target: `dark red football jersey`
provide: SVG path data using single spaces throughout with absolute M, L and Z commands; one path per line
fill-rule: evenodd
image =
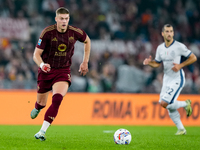
M 56 23 L 53 25 L 49 26 L 44 29 L 41 34 L 38 42 L 36 46 L 36 47 L 44 50 L 41 56 L 44 62 L 50 64 L 51 68 L 60 68 L 69 67 L 71 66 L 72 58 L 72 57 L 74 53 L 74 44 L 75 44 L 77 40 L 81 42 L 84 42 L 86 38 L 86 33 L 82 30 L 76 27 L 69 25 L 65 33 L 62 33 L 58 32 Z

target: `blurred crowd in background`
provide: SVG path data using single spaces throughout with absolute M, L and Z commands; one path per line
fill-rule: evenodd
M 34 49 L 42 30 L 46 27 L 55 23 L 55 10 L 59 7 L 65 7 L 69 9 L 70 13 L 70 25 L 78 27 L 86 31 L 92 42 L 91 56 L 89 64 L 89 73 L 83 77 L 79 75 L 78 70 L 83 57 L 83 46 L 80 42 L 76 44 L 75 53 L 73 57 L 73 62 L 71 68 L 72 80 L 72 84 L 69 90 L 71 92 L 110 92 L 133 93 L 159 93 L 161 89 L 163 72 L 162 67 L 154 69 L 148 66 L 143 66 L 142 61 L 151 54 L 154 58 L 157 46 L 163 42 L 161 34 L 161 30 L 164 24 L 168 23 L 173 25 L 175 33 L 174 39 L 183 43 L 198 57 L 198 61 L 194 64 L 184 68 L 186 75 L 186 83 L 182 93 L 200 94 L 200 76 L 199 72 L 200 42 L 200 0 L 0 0 L 0 89 L 37 89 L 37 72 L 38 66 L 34 63 L 32 58 Z M 17 31 L 21 26 L 17 27 L 22 21 L 27 28 L 22 28 L 28 36 L 24 36 L 15 37 L 12 30 Z M 9 22 L 8 19 L 12 19 L 14 23 L 9 23 L 5 26 L 5 22 Z M 12 31 L 11 36 L 2 33 Z M 6 27 L 11 30 L 6 31 Z

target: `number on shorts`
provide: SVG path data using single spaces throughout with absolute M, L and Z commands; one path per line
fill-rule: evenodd
M 167 92 L 170 96 L 171 94 L 174 90 L 175 89 L 169 88 Z

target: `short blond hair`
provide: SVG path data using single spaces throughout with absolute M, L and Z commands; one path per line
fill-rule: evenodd
M 60 14 L 69 14 L 69 10 L 67 8 L 61 7 L 57 9 L 56 12 L 56 16 Z

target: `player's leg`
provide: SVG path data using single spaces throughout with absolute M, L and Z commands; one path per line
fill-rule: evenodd
M 39 138 L 42 141 L 46 139 L 46 138 L 45 134 L 48 128 L 55 118 L 57 116 L 58 110 L 63 98 L 67 92 L 69 87 L 71 83 L 71 78 L 70 71 L 68 70 L 63 71 L 58 74 L 55 74 L 55 77 L 53 77 L 50 83 L 51 84 L 47 84 L 47 82 L 45 87 L 48 89 L 53 89 L 52 103 L 46 112 L 44 117 L 44 121 L 40 131 L 34 136 L 38 139 Z M 38 137 L 36 136 L 39 135 Z M 51 86 L 48 86 L 49 85 Z
M 49 92 L 45 92 L 47 93 L 37 93 L 37 100 L 35 104 L 35 108 L 32 110 L 30 115 L 32 119 L 36 118 L 41 110 L 42 109 L 46 106 L 47 101 Z
M 165 85 L 162 85 L 166 87 L 164 88 L 163 89 L 161 97 L 161 101 L 160 103 L 162 107 L 169 109 L 173 109 L 175 110 L 181 107 L 186 107 L 187 105 L 186 101 L 177 101 L 177 99 L 183 87 L 183 84 L 181 84 L 177 81 L 178 82 L 174 81 L 171 83 L 169 83 Z
M 166 108 L 169 109 L 174 110 L 178 109 L 182 107 L 186 110 L 187 117 L 189 117 L 192 113 L 191 100 L 187 99 L 189 100 L 183 101 L 178 101 L 177 99 L 183 87 L 184 86 L 180 87 L 179 84 L 174 83 L 176 84 L 172 84 L 167 91 L 163 97 L 166 97 L 171 100 L 169 104 L 168 104 Z M 170 93 L 171 95 L 168 94 Z
M 183 103 L 179 103 L 178 105 L 177 101 L 178 100 L 176 100 L 180 93 L 182 89 L 182 87 L 181 87 L 176 84 L 167 84 L 162 86 L 165 86 L 162 88 L 160 102 L 161 106 L 168 109 L 168 112 L 170 117 L 175 124 L 178 129 L 178 133 L 177 131 L 176 135 L 181 135 L 186 134 L 186 131 L 180 119 L 180 115 L 178 111 L 177 112 L 177 108 L 181 108 L 179 106 L 182 104 L 184 108 L 185 106 L 183 104 Z M 169 108 L 170 105 L 174 107 Z M 173 105 L 171 104 L 175 104 L 175 106 Z M 181 102 L 180 100 L 179 102 Z
M 34 136 L 38 139 L 39 138 L 40 140 L 44 140 L 46 139 L 45 134 L 48 128 L 51 124 L 57 115 L 59 108 L 60 105 L 64 96 L 65 96 L 68 90 L 69 84 L 68 82 L 64 81 L 58 81 L 60 82 L 56 82 L 53 86 L 53 90 L 52 103 L 46 112 L 45 115 L 43 124 L 40 130 L 40 131 Z M 38 138 L 37 137 L 37 135 L 41 135 L 43 136 L 38 136 Z
M 172 120 L 178 129 L 178 132 L 177 130 L 176 135 L 182 135 L 186 134 L 186 131 L 180 119 L 180 115 L 178 111 L 179 110 L 172 110 L 168 109 L 169 115 Z
M 41 110 L 42 109 L 46 106 L 47 101 L 49 92 L 50 91 L 52 90 L 52 86 L 51 88 L 52 85 L 51 81 L 47 80 L 38 80 L 37 83 L 38 83 L 37 88 L 37 100 L 35 104 L 35 108 L 31 111 L 31 117 L 32 119 L 36 118 Z
M 37 93 L 37 101 L 35 105 L 35 107 L 32 111 L 31 114 L 31 118 L 33 119 L 37 117 L 41 109 L 45 107 L 47 102 L 49 92 L 45 92 L 47 93 Z M 41 139 L 39 140 L 44 141 L 46 139 L 45 132 L 46 131 L 40 130 L 39 132 L 34 135 L 34 137 L 37 139 Z
M 31 118 L 33 118 L 33 119 L 37 117 L 41 109 L 45 107 L 46 105 L 49 93 L 50 90 L 51 92 L 52 86 L 51 88 L 52 84 L 51 81 L 47 80 L 42 80 L 38 81 L 38 87 L 37 96 L 37 100 L 35 104 L 35 108 L 32 110 L 31 114 Z M 34 135 L 34 136 L 36 139 L 40 139 L 42 141 L 46 139 L 45 132 L 41 130 L 39 132 Z
M 185 107 L 183 108 L 187 111 L 186 112 L 188 118 L 192 113 L 191 101 L 192 100 L 188 99 L 185 101 L 179 101 L 177 100 L 173 103 L 168 105 L 167 108 L 168 109 L 175 109 L 173 110 L 180 108 L 181 107 Z
M 63 98 L 67 92 L 68 91 L 69 83 L 65 81 L 58 81 L 60 82 L 56 82 L 53 86 L 53 92 L 52 103 L 48 109 L 45 114 L 45 116 L 44 120 L 50 123 L 51 124 L 57 115 L 59 108 Z

